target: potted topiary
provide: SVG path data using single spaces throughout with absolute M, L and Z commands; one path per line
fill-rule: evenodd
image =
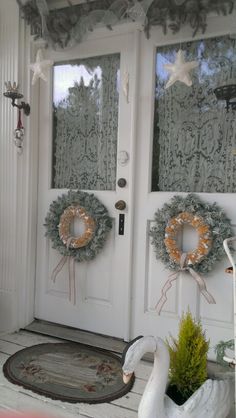
M 154 353 L 154 364 L 151 375 L 145 388 L 138 410 L 138 418 L 227 418 L 233 401 L 232 384 L 229 380 L 221 380 L 207 379 L 207 354 L 209 343 L 206 339 L 200 323 L 193 320 L 192 315 L 188 312 L 180 321 L 180 327 L 178 339 L 171 338 L 171 343 L 168 343 L 160 338 L 152 336 L 141 337 L 131 344 L 129 346 L 124 355 L 123 374 L 123 378 L 125 383 L 129 381 L 139 361 L 145 353 Z
M 166 341 L 169 349 L 170 360 L 169 383 L 167 393 L 177 404 L 182 405 L 207 379 L 207 355 L 209 347 L 209 341 L 207 341 L 200 322 L 193 319 L 189 311 L 184 315 L 183 315 L 180 321 L 178 339 L 176 339 L 171 336 L 171 342 Z

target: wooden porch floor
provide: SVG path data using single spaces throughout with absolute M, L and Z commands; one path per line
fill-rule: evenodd
M 110 403 L 104 404 L 91 405 L 78 403 L 79 404 L 71 404 L 53 400 L 43 397 L 23 388 L 12 384 L 6 379 L 1 370 L 0 375 L 0 410 L 7 410 L 20 412 L 29 411 L 40 412 L 52 418 L 133 418 L 137 418 L 137 408 L 152 366 L 149 362 L 142 361 L 136 373 L 136 380 L 132 391 L 123 397 Z M 45 336 L 22 330 L 16 333 L 7 334 L 0 336 L 0 364 L 2 366 L 8 357 L 23 348 L 36 344 L 48 342 L 60 342 L 61 340 L 51 337 Z

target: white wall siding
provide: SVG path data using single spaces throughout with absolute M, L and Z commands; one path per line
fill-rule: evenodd
M 18 81 L 18 63 L 19 19 L 19 10 L 15 0 L 0 0 L 0 76 L 1 80 L 0 93 L 0 116 L 1 120 L 0 133 L 0 331 L 14 328 L 15 287 L 16 267 L 15 261 L 16 257 L 16 218 L 17 204 L 16 200 L 17 156 L 16 149 L 13 143 L 13 130 L 16 124 L 17 111 L 11 106 L 11 102 L 2 95 L 5 90 L 4 82 L 10 80 L 11 82 Z

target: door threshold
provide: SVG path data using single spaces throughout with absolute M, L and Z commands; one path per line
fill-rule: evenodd
M 34 321 L 24 328 L 24 330 L 32 332 L 39 334 L 46 335 L 50 337 L 54 337 L 63 340 L 70 341 L 87 345 L 95 348 L 99 348 L 113 352 L 118 355 L 122 355 L 124 349 L 128 344 L 119 338 L 107 336 L 67 326 L 46 321 L 38 319 L 35 319 Z M 147 352 L 142 359 L 149 362 L 153 362 L 153 354 Z
M 54 323 L 42 320 L 36 319 L 34 321 L 24 328 L 24 330 L 65 340 L 85 344 L 93 347 L 100 348 L 111 351 L 118 354 L 122 354 L 123 351 L 127 344 L 122 340 L 117 338 L 94 333 Z

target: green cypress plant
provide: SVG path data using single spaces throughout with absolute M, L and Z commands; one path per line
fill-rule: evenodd
M 207 354 L 209 347 L 209 341 L 207 341 L 200 322 L 193 319 L 191 313 L 188 311 L 185 316 L 184 313 L 180 322 L 178 339 L 176 339 L 171 336 L 171 343 L 167 342 L 169 348 L 170 358 L 169 387 L 167 392 L 171 398 L 175 391 L 175 401 L 180 404 L 184 403 L 204 382 L 207 378 Z

